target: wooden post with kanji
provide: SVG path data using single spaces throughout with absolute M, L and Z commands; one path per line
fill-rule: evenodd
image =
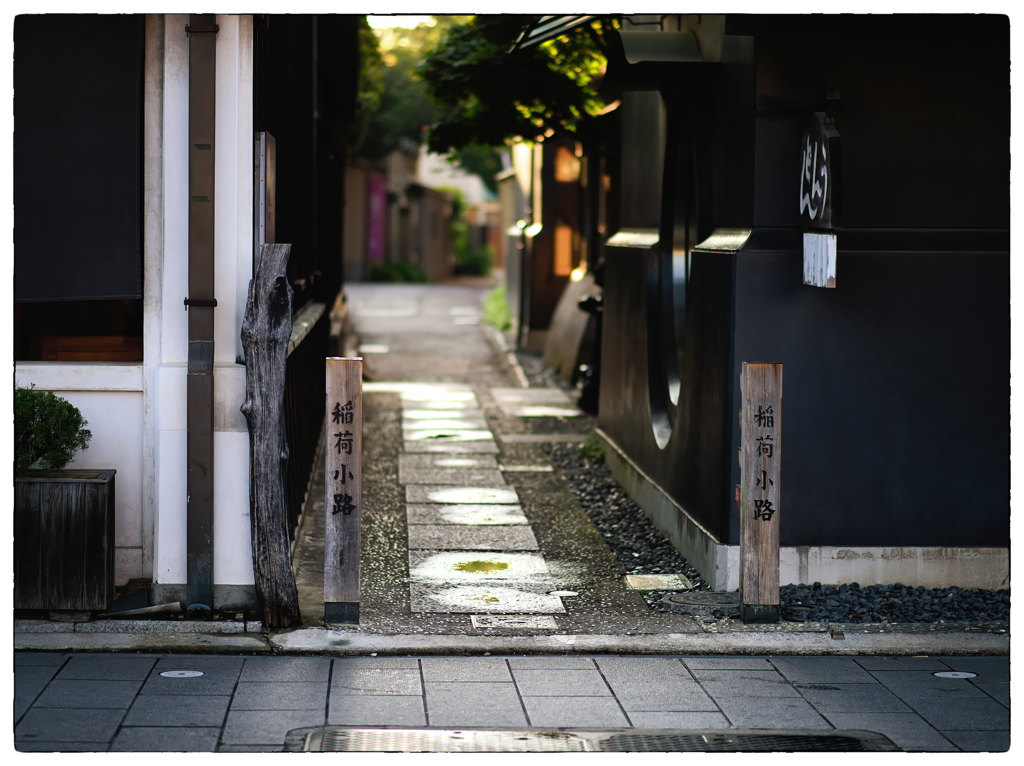
M 324 592 L 324 620 L 326 624 L 351 623 L 358 624 L 360 595 L 360 518 L 361 514 L 360 471 L 362 419 L 361 404 L 362 358 L 326 358 L 326 402 Z
M 742 367 L 741 385 L 742 407 L 742 442 L 740 520 L 740 616 L 745 623 L 764 622 L 779 622 L 779 554 L 781 447 L 782 363 L 744 363 Z

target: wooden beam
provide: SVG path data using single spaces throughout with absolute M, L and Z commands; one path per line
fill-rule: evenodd
M 740 579 L 741 617 L 745 623 L 758 622 L 777 622 L 779 618 L 779 555 L 781 442 L 782 364 L 743 362 L 741 375 L 742 421 Z
M 324 619 L 327 624 L 359 623 L 360 581 L 360 531 L 361 501 L 360 484 L 362 411 L 361 406 L 362 358 L 328 358 L 326 391 L 325 514 Z

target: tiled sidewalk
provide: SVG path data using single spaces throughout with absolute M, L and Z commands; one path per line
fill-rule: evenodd
M 73 655 L 20 653 L 15 655 L 15 739 L 18 750 L 133 751 L 168 750 L 239 752 L 281 750 L 288 730 L 329 724 L 378 727 L 533 728 L 741 728 L 831 730 L 863 729 L 883 733 L 906 751 L 1005 750 L 1009 745 L 1009 657 L 936 658 L 519 656 L 508 657 L 287 657 Z M 932 673 L 961 670 L 976 674 L 972 679 L 942 679 Z M 201 677 L 164 677 L 162 671 L 202 671 Z

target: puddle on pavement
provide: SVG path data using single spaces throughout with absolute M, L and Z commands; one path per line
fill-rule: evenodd
M 456 564 L 454 568 L 459 571 L 468 572 L 491 572 L 509 569 L 509 564 L 505 562 L 499 562 L 484 560 L 474 560 Z
M 452 581 L 466 580 L 475 581 L 492 579 L 507 580 L 528 580 L 539 575 L 543 576 L 548 574 L 548 568 L 543 558 L 538 554 L 500 553 L 482 551 L 425 553 L 425 558 L 421 559 L 416 554 L 421 552 L 410 551 L 410 562 L 421 561 L 410 566 L 410 577 L 415 580 Z

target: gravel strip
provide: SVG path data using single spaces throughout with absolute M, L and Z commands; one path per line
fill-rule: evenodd
M 1009 620 L 1010 590 L 965 589 L 957 587 L 931 588 L 908 586 L 902 584 L 861 586 L 856 583 L 835 585 L 811 584 L 786 585 L 780 588 L 781 616 L 789 621 L 821 621 L 851 623 L 910 623 L 1001 622 Z M 639 507 L 613 478 L 603 460 L 582 457 L 576 444 L 545 444 L 544 449 L 566 480 L 570 489 L 628 574 L 684 574 L 699 591 L 709 589 L 702 577 L 655 527 Z M 643 597 L 654 610 L 670 611 L 658 602 L 673 591 L 648 591 Z M 716 612 L 716 618 L 730 615 Z

